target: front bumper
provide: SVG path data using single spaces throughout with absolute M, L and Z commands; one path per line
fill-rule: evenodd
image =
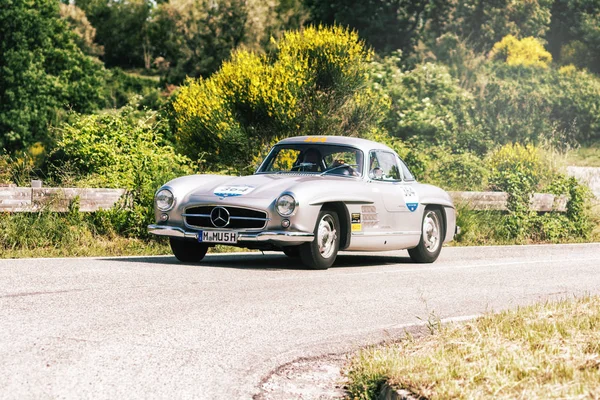
M 311 232 L 299 232 L 277 231 L 263 231 L 261 232 L 238 232 L 238 242 L 268 242 L 268 241 L 284 243 L 293 242 L 312 242 L 314 239 L 314 234 Z M 162 225 L 148 225 L 148 232 L 155 235 L 173 237 L 195 239 L 197 240 L 198 236 L 198 232 L 192 231 L 187 231 L 182 228 Z

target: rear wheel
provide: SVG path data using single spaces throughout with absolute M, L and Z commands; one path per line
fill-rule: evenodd
M 202 260 L 206 254 L 208 249 L 208 245 L 194 241 L 190 240 L 186 240 L 177 238 L 170 238 L 170 246 L 174 255 L 179 261 L 184 262 L 198 262 Z
M 334 263 L 339 249 L 340 239 L 340 227 L 338 215 L 335 211 L 325 210 L 320 210 L 314 232 L 314 241 L 302 244 L 299 248 L 300 257 L 303 263 L 308 267 L 312 269 L 327 269 Z
M 443 240 L 443 234 L 444 232 L 441 212 L 436 209 L 426 209 L 423 217 L 422 226 L 422 232 L 420 241 L 417 247 L 408 250 L 411 260 L 417 263 L 432 263 L 437 259 L 441 251 Z

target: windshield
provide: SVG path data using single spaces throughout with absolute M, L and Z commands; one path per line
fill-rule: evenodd
M 311 143 L 309 144 L 292 144 L 275 146 L 257 173 L 296 173 L 319 174 L 331 174 L 345 176 L 362 176 L 363 172 L 363 152 L 352 147 L 331 145 L 322 145 Z

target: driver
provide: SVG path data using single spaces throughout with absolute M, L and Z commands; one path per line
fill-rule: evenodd
M 302 170 L 308 172 L 319 172 L 322 158 L 321 154 L 319 150 L 311 147 L 304 152 L 303 159 L 303 164 L 310 164 L 312 165 L 302 167 Z

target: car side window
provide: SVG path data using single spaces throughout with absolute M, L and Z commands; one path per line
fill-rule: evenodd
M 380 181 L 389 181 L 393 182 L 401 180 L 401 175 L 395 154 L 384 151 L 373 151 L 370 153 L 369 170 L 369 175 L 370 179 Z
M 415 181 L 415 177 L 414 176 L 410 171 L 405 163 L 402 159 L 398 158 L 398 162 L 402 170 L 402 174 L 405 181 Z

